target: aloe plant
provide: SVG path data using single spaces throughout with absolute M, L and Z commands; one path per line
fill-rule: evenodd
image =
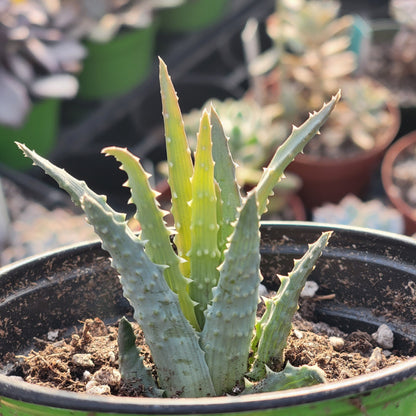
M 175 219 L 175 229 L 168 229 L 163 220 L 165 212 L 161 211 L 140 160 L 125 149 L 113 147 L 104 148 L 102 153 L 115 157 L 127 174 L 133 201 L 137 208 L 136 217 L 142 227 L 138 236 L 129 229 L 125 215 L 114 211 L 106 202 L 106 198 L 96 194 L 82 181 L 76 179 L 22 144 L 18 144 L 22 151 L 56 181 L 86 213 L 87 219 L 94 227 L 119 274 L 125 296 L 134 308 L 134 316 L 143 331 L 157 369 L 158 378 L 143 389 L 150 395 L 159 395 L 162 388 L 166 396 L 196 397 L 220 395 L 243 388 L 246 377 L 247 392 L 303 386 L 325 381 L 322 371 L 316 367 L 304 367 L 297 369 L 285 364 L 284 350 L 291 327 L 291 320 L 297 308 L 298 297 L 307 277 L 328 241 L 331 233 L 324 233 L 295 264 L 292 272 L 281 280 L 282 284 L 276 296 L 267 302 L 267 311 L 257 323 L 256 314 L 259 300 L 258 287 L 261 280 L 259 218 L 266 209 L 268 197 L 287 166 L 325 122 L 339 98 L 339 94 L 298 128 L 294 127 L 287 141 L 279 147 L 258 184 L 245 198 L 241 196 L 235 178 L 235 168 L 221 123 L 213 107 L 204 111 L 201 118 L 195 157 L 191 158 L 177 97 L 165 64 L 160 60 L 160 80 L 173 212 Z M 132 342 L 132 330 L 124 319 L 119 326 L 119 349 L 122 377 L 132 383 L 134 376 L 143 384 L 150 378 Z M 173 233 L 176 252 L 169 239 Z

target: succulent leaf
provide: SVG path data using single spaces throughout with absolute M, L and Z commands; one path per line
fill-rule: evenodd
M 208 113 L 204 111 L 201 121 L 198 136 L 198 143 L 195 155 L 195 161 L 194 174 L 192 178 L 192 200 L 191 237 L 192 245 L 189 253 L 192 279 L 190 286 L 191 297 L 197 302 L 197 316 L 201 327 L 203 327 L 204 319 L 204 312 L 212 296 L 212 289 L 217 283 L 219 275 L 217 268 L 220 262 L 220 253 L 218 245 L 217 201 L 214 177 L 214 164 L 212 156 L 211 128 Z
M 75 178 L 63 169 L 59 168 L 46 159 L 39 155 L 34 151 L 29 149 L 23 144 L 16 142 L 17 146 L 21 149 L 25 156 L 32 159 L 33 163 L 41 168 L 58 183 L 58 185 L 68 193 L 75 204 L 80 207 L 81 205 L 81 199 L 86 195 L 94 199 L 100 204 L 105 202 L 106 197 L 97 194 L 88 187 L 86 183 Z M 120 216 L 124 218 L 124 214 L 118 214 Z M 114 210 L 113 214 L 117 213 Z
M 145 366 L 139 350 L 136 346 L 136 337 L 129 321 L 124 317 L 119 321 L 118 332 L 119 366 L 119 369 L 122 379 L 134 388 L 140 388 L 146 396 L 155 397 L 163 397 L 164 391 L 159 389 L 154 380 L 151 374 L 150 369 Z
M 291 163 L 298 153 L 302 152 L 305 145 L 318 133 L 320 128 L 328 118 L 340 98 L 340 91 L 334 97 L 317 112 L 312 113 L 307 120 L 299 127 L 294 126 L 291 134 L 287 140 L 277 149 L 269 165 L 265 169 L 256 189 L 259 206 L 259 215 L 263 214 L 266 209 L 268 196 L 271 195 L 273 189 L 281 178 L 287 166 Z
M 175 243 L 177 247 L 179 256 L 188 261 L 188 254 L 191 248 L 191 238 L 190 231 L 191 211 L 190 202 L 192 199 L 192 189 L 191 180 L 193 173 L 193 167 L 190 150 L 188 145 L 181 112 L 178 102 L 178 98 L 167 70 L 166 64 L 160 58 L 160 83 L 163 115 L 164 121 L 169 175 L 168 182 L 171 188 L 172 202 L 172 206 L 171 211 L 173 215 L 177 234 L 175 237 Z M 188 278 L 190 274 L 190 266 L 188 262 L 184 262 L 181 266 L 182 273 Z
M 214 171 L 215 179 L 221 189 L 222 209 L 222 216 L 220 224 L 219 239 L 219 248 L 222 253 L 225 249 L 228 238 L 234 230 L 233 223 L 237 216 L 237 208 L 241 206 L 241 197 L 238 185 L 235 179 L 235 164 L 232 159 L 228 144 L 228 139 L 225 133 L 221 122 L 214 108 L 211 106 L 210 113 L 212 144 L 212 154 L 215 164 Z
M 247 382 L 243 394 L 251 394 L 291 389 L 310 386 L 326 382 L 325 372 L 316 366 L 308 366 L 294 367 L 288 362 L 283 370 L 279 372 L 274 372 L 267 368 L 266 377 L 256 384 Z
M 148 179 L 149 175 L 145 171 L 140 163 L 140 159 L 133 155 L 126 149 L 114 147 L 103 148 L 103 153 L 114 156 L 122 165 L 123 170 L 128 174 L 128 186 L 130 187 L 132 195 L 132 201 L 136 206 L 137 210 L 135 216 L 141 225 L 141 231 L 140 238 L 145 242 L 146 252 L 149 257 L 154 263 L 168 266 L 164 271 L 165 278 L 171 290 L 178 294 L 180 305 L 185 316 L 195 329 L 199 331 L 199 327 L 194 310 L 195 302 L 189 297 L 189 280 L 183 276 L 180 270 L 180 260 L 174 251 L 170 242 L 170 237 L 171 231 L 168 230 L 163 220 L 164 212 L 160 209 L 156 198 L 157 194 L 150 186 Z
M 231 391 L 233 387 L 241 382 L 247 370 L 247 364 L 258 301 L 258 288 L 261 278 L 259 270 L 260 259 L 259 250 L 260 239 L 259 226 L 259 220 L 255 193 L 250 193 L 242 209 L 234 232 L 231 237 L 230 244 L 225 256 L 225 260 L 220 269 L 220 275 L 218 286 L 213 289 L 213 300 L 207 311 L 205 325 L 201 335 L 201 345 L 206 353 L 206 359 L 217 394 Z
M 249 377 L 255 380 L 259 380 L 265 376 L 267 364 L 276 368 L 282 368 L 284 361 L 284 348 L 286 347 L 287 339 L 292 327 L 292 320 L 295 313 L 298 308 L 298 300 L 307 278 L 312 271 L 318 258 L 327 244 L 332 232 L 324 232 L 316 242 L 310 245 L 307 251 L 301 258 L 294 261 L 294 266 L 291 272 L 287 275 L 280 278 L 281 284 L 277 293 L 270 301 L 266 303 L 267 310 L 265 315 L 268 319 L 262 321 L 261 324 L 256 326 L 256 335 L 254 339 L 258 342 L 257 349 L 254 344 L 252 349 L 256 349 L 256 358 L 250 372 Z
M 174 396 L 179 394 L 183 397 L 189 397 L 210 396 L 215 394 L 207 365 L 204 358 L 204 353 L 199 345 L 197 334 L 182 313 L 177 295 L 169 289 L 163 274 L 164 266 L 154 264 L 148 257 L 145 251 L 143 242 L 130 230 L 125 222 L 114 216 L 111 209 L 86 195 L 82 199 L 82 207 L 95 231 L 102 241 L 103 248 L 110 253 L 113 267 L 119 272 L 124 296 L 128 299 L 134 310 L 134 317 L 142 329 L 145 335 L 154 360 L 157 364 L 160 387 L 165 390 L 168 396 Z

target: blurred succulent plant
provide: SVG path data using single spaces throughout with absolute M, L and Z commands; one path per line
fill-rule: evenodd
M 351 194 L 346 196 L 337 204 L 327 203 L 313 210 L 313 221 L 327 223 L 345 225 L 351 225 L 398 233 L 404 233 L 404 221 L 400 213 L 394 208 L 386 206 L 379 200 L 375 199 L 364 202 L 354 195 Z
M 411 0 L 390 0 L 390 11 L 392 16 L 399 24 L 399 30 L 394 38 L 391 51 L 394 62 L 394 70 L 400 74 L 416 74 L 416 3 Z
M 353 24 L 353 18 L 349 15 L 337 18 L 340 6 L 340 2 L 333 0 L 299 0 L 295 1 L 285 0 L 278 0 L 276 6 L 276 12 L 268 19 L 267 26 L 268 33 L 274 43 L 274 55 L 281 71 L 282 83 L 286 81 L 296 81 L 302 88 L 302 98 L 306 101 L 306 105 L 311 108 L 317 107 L 323 98 L 332 95 L 339 87 L 339 80 L 348 75 L 352 74 L 356 68 L 356 56 L 350 49 L 350 35 Z
M 364 78 L 352 78 L 357 66 L 357 55 L 350 50 L 354 18 L 350 15 L 337 17 L 341 2 L 334 0 L 277 0 L 275 12 L 267 19 L 267 32 L 273 41 L 273 47 L 263 55 L 253 69 L 255 73 L 271 71 L 278 83 L 277 89 L 271 90 L 266 102 L 279 102 L 285 110 L 282 119 L 293 120 L 304 116 L 316 107 L 318 103 L 326 100 L 340 88 L 343 92 L 343 97 L 321 134 L 313 144 L 305 149 L 305 153 L 312 153 L 332 157 L 344 155 L 347 149 L 351 154 L 374 146 L 378 130 L 382 131 L 390 121 L 386 106 L 390 96 L 386 89 Z
M 183 0 L 80 0 L 62 0 L 60 1 L 70 3 L 72 8 L 76 10 L 80 20 L 77 25 L 76 31 L 78 36 L 85 37 L 96 42 L 108 42 L 124 29 L 135 29 L 147 27 L 153 22 L 155 12 L 159 9 L 178 6 L 183 3 Z
M 8 0 L 0 0 L 0 89 L 1 93 L 0 114 L 0 124 L 15 127 L 21 126 L 31 107 L 31 101 L 36 99 L 51 98 L 71 98 L 77 93 L 78 85 L 76 78 L 71 74 L 81 70 L 81 62 L 86 53 L 84 47 L 75 39 L 68 35 L 68 30 L 72 23 L 70 15 L 65 15 L 66 10 L 54 1 L 50 0 L 30 0 L 15 2 Z

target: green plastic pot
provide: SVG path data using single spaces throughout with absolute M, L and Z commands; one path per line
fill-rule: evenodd
M 39 154 L 47 156 L 53 148 L 56 142 L 59 124 L 59 120 L 60 100 L 54 99 L 47 99 L 33 103 L 31 110 L 23 125 L 17 129 L 0 125 L 0 162 L 8 166 L 16 169 L 23 170 L 30 168 L 33 164 L 26 158 L 22 157 L 21 153 L 14 143 L 16 140 L 21 141 L 36 149 Z
M 318 312 L 330 325 L 337 324 L 343 331 L 364 330 L 373 331 L 386 320 L 372 312 L 381 303 L 389 318 L 388 324 L 395 333 L 395 346 L 407 354 L 415 354 L 416 334 L 414 300 L 410 302 L 412 284 L 416 283 L 416 241 L 408 237 L 358 228 L 334 226 L 302 222 L 264 222 L 261 229 L 262 239 L 262 271 L 266 284 L 273 288 L 277 286 L 276 272 L 288 273 L 294 258 L 300 257 L 307 247 L 307 242 L 315 241 L 322 231 L 332 228 L 335 232 L 311 276 L 320 286 L 320 294 L 335 293 L 336 300 L 318 308 Z M 71 393 L 29 384 L 0 374 L 0 415 L 5 416 L 53 416 L 178 415 L 204 415 L 211 414 L 235 416 L 267 415 L 272 416 L 359 416 L 407 416 L 416 414 L 416 358 L 412 358 L 388 368 L 346 380 L 299 389 L 243 396 L 189 399 L 163 399 L 114 397 Z M 0 329 L 2 333 L 0 356 L 10 352 L 20 354 L 31 348 L 33 337 L 40 337 L 55 328 L 71 328 L 87 318 L 97 316 L 106 321 L 114 321 L 123 315 L 131 313 L 130 305 L 123 297 L 118 278 L 99 243 L 88 243 L 67 248 L 5 267 L 0 270 Z
M 173 8 L 165 9 L 160 12 L 160 30 L 163 32 L 178 32 L 176 33 L 194 31 L 206 28 L 210 26 L 222 18 L 226 11 L 229 1 L 227 0 L 187 0 L 180 6 Z
M 156 30 L 157 26 L 155 22 L 148 27 L 119 33 L 113 40 L 105 43 L 100 43 L 86 40 L 85 45 L 88 51 L 88 55 L 83 64 L 83 69 L 79 75 L 79 88 L 78 97 L 83 99 L 94 100 L 103 99 L 118 96 L 127 92 L 138 85 L 148 76 L 154 55 Z

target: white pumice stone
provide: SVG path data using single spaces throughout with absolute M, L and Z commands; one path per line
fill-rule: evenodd
M 316 282 L 312 281 L 306 281 L 306 282 L 303 289 L 300 295 L 300 297 L 305 298 L 312 298 L 316 293 L 319 288 L 319 286 Z
M 87 367 L 94 367 L 94 363 L 92 360 L 92 355 L 90 354 L 83 354 L 79 353 L 81 354 L 74 354 L 72 358 L 73 365 L 74 364 L 84 368 Z
M 394 336 L 393 332 L 386 324 L 382 324 L 377 330 L 376 332 L 372 334 L 372 338 L 375 340 L 378 345 L 384 349 L 392 349 L 393 347 Z
M 385 356 L 384 356 L 381 348 L 377 347 L 373 351 L 368 361 L 367 365 L 366 370 L 370 371 L 379 368 L 380 364 L 385 360 Z

